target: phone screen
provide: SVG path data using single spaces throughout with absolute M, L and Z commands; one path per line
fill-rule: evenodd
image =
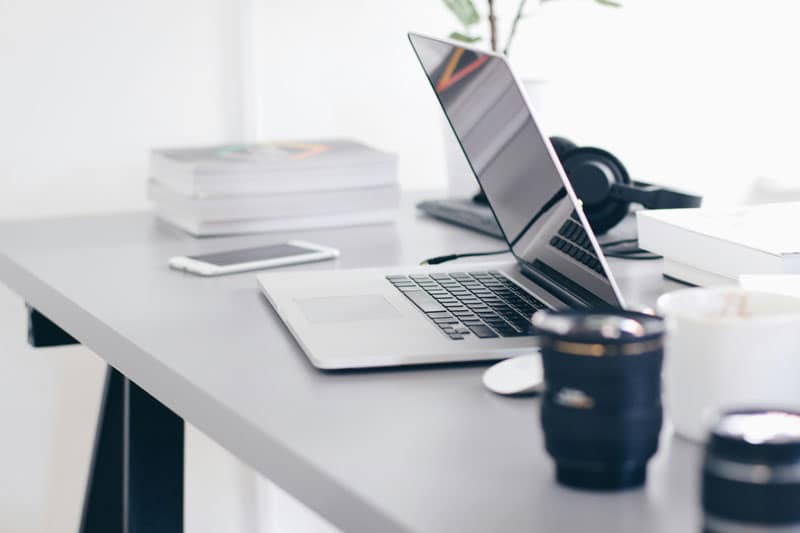
M 288 244 L 276 244 L 267 246 L 201 255 L 192 256 L 188 258 L 212 264 L 216 266 L 228 266 L 243 263 L 288 257 L 303 255 L 317 251 Z

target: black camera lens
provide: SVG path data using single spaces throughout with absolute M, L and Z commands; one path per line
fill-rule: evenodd
M 555 459 L 557 481 L 565 485 L 586 489 L 615 490 L 640 486 L 645 482 L 647 461 L 657 451 L 659 434 L 662 425 L 661 374 L 663 354 L 663 322 L 659 317 L 631 312 L 594 313 L 575 311 L 548 312 L 542 311 L 533 316 L 533 325 L 539 336 L 544 369 L 545 387 L 541 405 L 541 420 L 547 452 Z
M 707 443 L 702 478 L 702 498 L 704 514 L 704 531 L 718 533 L 777 531 L 800 531 L 800 413 L 776 410 L 747 410 L 725 413 L 717 422 Z

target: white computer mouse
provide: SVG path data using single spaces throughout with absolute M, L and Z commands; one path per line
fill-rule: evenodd
M 497 363 L 486 370 L 482 379 L 483 383 L 489 390 L 502 395 L 519 395 L 536 393 L 543 389 L 544 375 L 540 352 L 536 352 L 507 359 Z

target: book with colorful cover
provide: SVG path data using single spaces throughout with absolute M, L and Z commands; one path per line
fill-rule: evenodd
M 212 173 L 219 171 L 224 173 L 252 168 L 298 168 L 314 166 L 327 166 L 345 164 L 362 164 L 382 161 L 388 158 L 395 158 L 394 154 L 383 152 L 358 141 L 347 139 L 331 139 L 315 141 L 296 141 L 219 145 L 212 146 L 164 149 L 153 149 L 153 154 L 176 164 L 189 165 L 199 172 Z

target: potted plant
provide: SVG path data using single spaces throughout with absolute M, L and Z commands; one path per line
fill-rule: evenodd
M 473 0 L 443 0 L 446 7 L 458 20 L 463 25 L 463 30 L 450 32 L 449 38 L 468 43 L 474 43 L 482 40 L 482 36 L 474 34 L 473 30 L 481 21 L 481 17 L 476 8 Z M 497 21 L 495 0 L 487 0 L 487 14 L 486 19 L 488 23 L 490 48 L 494 52 L 502 51 L 498 48 L 499 34 Z M 522 19 L 527 17 L 525 10 L 528 0 L 519 0 L 502 53 L 508 55 L 516 33 L 518 25 Z M 592 0 L 597 4 L 609 7 L 622 7 L 619 2 L 612 0 Z M 540 6 L 556 0 L 534 0 Z
M 455 197 L 467 197 L 475 190 L 475 179 L 451 130 L 445 121 L 445 155 L 447 170 L 449 195 Z M 510 25 L 503 45 L 500 47 L 500 34 L 496 9 L 496 0 L 486 0 L 485 28 L 487 30 L 489 48 L 494 52 L 498 52 L 508 56 L 522 20 L 528 17 L 526 10 L 529 6 L 528 0 L 517 0 L 515 14 Z M 449 39 L 466 43 L 475 43 L 484 41 L 484 37 L 477 29 L 485 21 L 472 0 L 443 0 L 444 5 L 455 17 L 461 25 L 461 29 L 453 31 L 448 35 Z M 540 79 L 526 79 L 523 83 L 529 99 L 535 108 L 541 109 L 542 91 L 544 81 Z M 620 3 L 614 0 L 591 0 L 597 4 L 609 7 L 621 7 Z M 557 0 L 532 0 L 530 3 L 542 6 Z

